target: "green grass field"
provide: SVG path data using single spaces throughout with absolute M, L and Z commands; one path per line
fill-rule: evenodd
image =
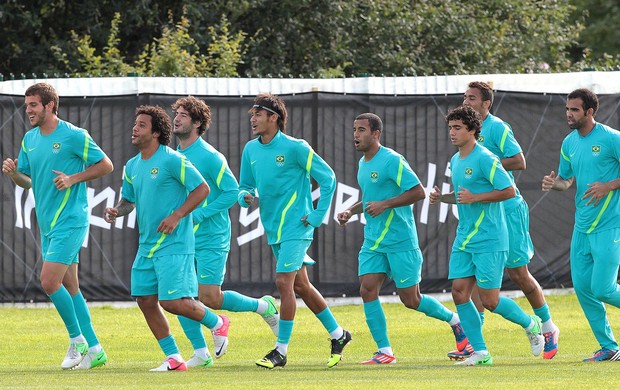
M 328 388 L 343 389 L 390 388 L 484 388 L 488 389 L 511 388 L 617 388 L 617 381 L 620 377 L 620 362 L 582 363 L 581 359 L 590 356 L 598 347 L 574 295 L 547 297 L 554 319 L 561 329 L 560 352 L 552 361 L 532 357 L 529 344 L 523 330 L 494 314 L 487 314 L 484 330 L 487 343 L 495 361 L 492 367 L 459 367 L 446 358 L 446 352 L 454 348 L 453 336 L 449 326 L 397 304 L 385 304 L 391 341 L 399 363 L 387 366 L 362 366 L 358 362 L 369 358 L 376 348 L 365 323 L 362 306 L 341 306 L 332 308 L 339 322 L 353 333 L 353 342 L 345 349 L 344 360 L 332 370 L 325 367 L 330 347 L 327 333 L 307 308 L 299 308 L 286 368 L 268 371 L 256 367 L 254 361 L 273 348 L 274 338 L 267 325 L 255 314 L 228 313 L 232 321 L 228 353 L 210 368 L 194 369 L 187 372 L 151 373 L 149 369 L 159 365 L 164 357 L 137 307 L 133 308 L 93 307 L 91 311 L 99 338 L 109 357 L 106 367 L 85 371 L 62 371 L 59 366 L 68 345 L 66 332 L 54 309 L 0 308 L 0 388 L 38 388 L 43 389 L 66 388 L 144 389 L 149 388 L 286 388 L 305 389 Z M 170 315 L 171 327 L 184 357 L 190 358 L 192 350 L 176 319 Z M 620 311 L 611 307 L 608 316 L 618 335 L 620 320 Z M 517 299 L 520 305 L 531 312 L 525 299 Z M 208 334 L 207 341 L 212 350 L 212 340 Z

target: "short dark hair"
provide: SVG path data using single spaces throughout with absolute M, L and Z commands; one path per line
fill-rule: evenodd
M 59 99 L 58 95 L 56 91 L 52 85 L 47 83 L 41 82 L 42 83 L 37 83 L 29 87 L 25 92 L 25 96 L 39 96 L 41 99 L 41 103 L 45 106 L 51 102 L 55 103 L 53 108 L 52 111 L 56 116 L 58 113 Z
M 383 130 L 383 124 L 381 118 L 377 115 L 373 113 L 364 113 L 359 115 L 354 119 L 357 120 L 368 120 L 370 126 L 370 130 L 373 131 L 377 130 L 382 132 Z
M 460 106 L 448 112 L 446 118 L 446 122 L 457 120 L 461 120 L 467 127 L 469 131 L 475 130 L 475 134 L 476 140 L 480 134 L 482 122 L 479 113 L 470 106 Z
M 254 100 L 254 105 L 250 111 L 251 112 L 255 109 L 262 109 L 266 111 L 270 115 L 278 115 L 278 127 L 281 132 L 286 133 L 286 125 L 288 116 L 286 107 L 283 99 L 276 95 L 269 93 L 263 93 L 256 96 Z
M 482 100 L 485 101 L 490 101 L 492 106 L 494 98 L 494 94 L 492 88 L 488 83 L 480 81 L 476 81 L 468 83 L 468 88 L 473 88 L 477 89 L 481 92 Z
M 597 111 L 599 107 L 599 101 L 597 95 L 592 91 L 586 88 L 581 88 L 573 91 L 568 95 L 567 99 L 573 99 L 580 98 L 584 104 L 582 105 L 584 112 L 591 108 L 593 109 L 593 117 Z
M 211 111 L 209 106 L 204 101 L 191 96 L 178 99 L 172 106 L 172 108 L 175 112 L 179 107 L 183 107 L 189 114 L 193 122 L 200 122 L 200 125 L 198 129 L 198 136 L 202 135 L 210 126 L 211 122 Z
M 136 116 L 143 114 L 151 117 L 152 123 L 152 133 L 159 133 L 160 135 L 158 139 L 160 144 L 165 145 L 169 145 L 172 131 L 171 119 L 167 112 L 162 107 L 158 106 L 142 105 L 136 109 Z

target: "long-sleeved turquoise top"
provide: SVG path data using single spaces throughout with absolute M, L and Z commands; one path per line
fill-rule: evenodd
M 314 229 L 320 225 L 329 209 L 336 185 L 335 174 L 326 162 L 312 150 L 306 141 L 289 136 L 279 131 L 269 144 L 260 143 L 260 137 L 247 143 L 243 151 L 241 162 L 238 202 L 243 207 L 250 207 L 243 198 L 247 193 L 260 198 L 260 216 L 270 245 L 277 244 L 287 240 L 312 239 Z M 316 209 L 313 209 L 310 176 L 320 185 L 320 197 Z M 309 226 L 305 226 L 301 219 L 306 215 Z
M 179 152 L 188 158 L 206 181 L 210 188 L 210 193 L 203 203 L 191 213 L 194 223 L 195 243 L 196 249 L 215 249 L 230 250 L 231 224 L 228 211 L 236 201 L 238 190 L 238 182 L 230 169 L 224 156 L 202 138 L 199 138 L 186 149 L 176 148 Z

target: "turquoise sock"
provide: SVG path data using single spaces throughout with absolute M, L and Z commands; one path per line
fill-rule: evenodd
M 205 308 L 205 314 L 200 323 L 204 325 L 208 328 L 211 329 L 215 327 L 217 325 L 219 318 L 217 315 L 207 308 Z
M 329 307 L 326 307 L 324 310 L 317 314 L 316 315 L 316 316 L 320 321 L 326 330 L 330 333 L 338 328 L 338 324 Z
M 239 293 L 235 291 L 223 291 L 223 299 L 221 309 L 234 312 L 256 312 L 258 305 L 258 300 L 255 298 L 248 297 Z
M 533 310 L 535 315 L 537 315 L 542 321 L 543 322 L 549 321 L 551 318 L 550 312 L 547 303 L 544 304 L 544 305 L 539 308 L 534 308 Z
M 54 305 L 64 323 L 70 338 L 76 337 L 82 334 L 76 314 L 72 299 L 69 293 L 65 287 L 62 284 L 57 291 L 49 295 L 49 297 Z
M 479 318 L 480 316 L 481 325 L 484 325 L 485 317 L 485 313 L 483 310 L 482 312 L 478 312 Z
M 202 325 L 200 322 L 193 320 L 183 316 L 177 316 L 180 324 L 186 336 L 193 346 L 194 350 L 207 347 L 203 332 Z
M 456 305 L 457 312 L 459 316 L 461 324 L 468 338 L 470 343 L 475 351 L 482 351 L 487 349 L 482 333 L 482 324 L 480 320 L 480 315 L 472 301 L 471 300 L 463 304 Z
M 531 322 L 531 318 L 512 300 L 508 298 L 504 297 L 500 297 L 499 302 L 496 308 L 492 312 L 500 315 L 504 318 L 525 328 L 529 326 Z M 467 334 L 469 338 L 469 334 L 467 333 Z
M 162 339 L 158 340 L 160 347 L 166 356 L 168 356 L 174 354 L 179 354 L 179 350 L 174 338 L 172 334 L 170 334 L 170 335 Z
M 385 315 L 379 300 L 378 299 L 373 301 L 364 303 L 363 306 L 367 324 L 374 340 L 378 347 L 379 348 L 385 348 L 390 347 L 390 343 L 387 331 L 387 324 Z
M 449 322 L 452 318 L 453 312 L 449 310 L 444 306 L 436 299 L 430 296 L 426 295 L 421 295 L 421 299 L 417 311 L 421 312 L 430 317 L 438 319 L 442 321 Z
M 278 343 L 285 344 L 289 344 L 294 324 L 294 320 L 285 320 L 279 319 L 279 330 L 277 340 Z
M 76 316 L 81 330 L 88 343 L 89 347 L 94 347 L 100 344 L 98 339 L 96 335 L 92 324 L 91 317 L 88 307 L 81 291 L 79 291 L 76 295 L 72 297 L 74 307 Z

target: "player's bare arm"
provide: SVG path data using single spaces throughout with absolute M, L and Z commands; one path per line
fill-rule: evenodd
M 522 152 L 517 155 L 501 159 L 501 163 L 505 170 L 509 171 L 524 170 L 526 169 L 526 161 Z
M 8 158 L 3 161 L 2 168 L 2 172 L 11 178 L 15 184 L 25 189 L 30 189 L 32 185 L 30 177 L 17 170 L 17 165 L 18 159 L 12 159 Z
M 367 202 L 365 210 L 370 216 L 375 217 L 381 214 L 387 209 L 395 208 L 413 204 L 414 203 L 425 198 L 425 191 L 419 183 L 418 185 L 404 192 L 398 196 L 381 201 L 373 202 Z
M 113 165 L 110 159 L 107 156 L 98 162 L 90 166 L 85 170 L 72 175 L 67 175 L 60 171 L 53 170 L 51 171 L 57 175 L 54 179 L 54 183 L 57 189 L 61 191 L 71 187 L 72 185 L 86 181 L 92 180 L 100 177 L 113 171 Z
M 456 199 L 455 195 L 453 191 L 445 194 L 442 194 L 438 186 L 434 186 L 433 191 L 429 194 L 429 198 L 430 204 L 445 203 L 456 204 Z
M 572 186 L 574 179 L 574 177 L 569 179 L 564 179 L 559 176 L 552 170 L 549 175 L 544 175 L 542 182 L 542 191 L 547 192 L 552 189 L 558 191 L 562 191 L 566 190 Z
M 495 202 L 499 202 L 516 196 L 516 191 L 513 185 L 501 190 L 495 190 L 487 192 L 475 194 L 471 192 L 467 189 L 459 186 L 458 197 L 458 204 L 470 204 L 478 202 L 484 203 Z
M 344 227 L 353 215 L 360 214 L 363 210 L 362 206 L 362 202 L 358 202 L 355 204 L 350 208 L 342 212 L 338 213 L 337 218 L 340 225 Z
M 116 218 L 124 216 L 132 212 L 135 208 L 135 203 L 130 202 L 122 197 L 115 207 L 110 208 L 106 208 L 104 212 L 104 220 L 109 223 L 114 223 L 116 220 Z
M 158 227 L 157 231 L 166 234 L 172 233 L 178 224 L 181 218 L 186 216 L 199 205 L 201 204 L 208 195 L 210 191 L 209 186 L 205 183 L 201 183 L 200 185 L 190 192 L 187 198 L 183 204 L 162 221 Z

